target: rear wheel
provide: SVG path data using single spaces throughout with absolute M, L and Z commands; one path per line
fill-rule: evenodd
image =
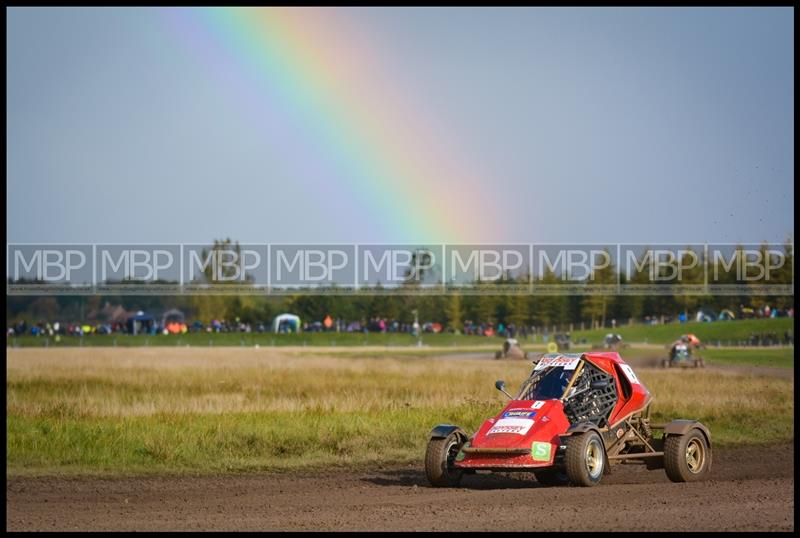
M 459 484 L 463 474 L 463 471 L 454 467 L 455 459 L 464 443 L 464 439 L 455 431 L 445 438 L 434 438 L 429 441 L 426 453 L 425 464 L 426 475 L 430 483 L 436 487 L 453 487 Z
M 593 431 L 571 436 L 567 439 L 565 455 L 566 473 L 571 483 L 580 486 L 593 486 L 599 483 L 604 471 L 606 462 L 603 443 L 599 435 Z
M 564 486 L 569 484 L 569 478 L 564 471 L 561 471 L 553 469 L 543 469 L 534 471 L 534 475 L 536 479 L 541 485 L 549 487 L 552 486 Z
M 711 447 L 707 443 L 704 434 L 698 429 L 694 428 L 684 435 L 669 435 L 664 443 L 664 468 L 669 479 L 674 482 L 685 482 L 701 480 L 708 476 L 712 459 Z

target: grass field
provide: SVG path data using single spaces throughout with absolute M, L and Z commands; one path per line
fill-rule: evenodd
M 471 431 L 503 405 L 504 397 L 493 388 L 495 379 L 504 379 L 513 392 L 531 368 L 524 362 L 429 359 L 422 357 L 368 358 L 327 357 L 314 354 L 293 354 L 271 349 L 207 348 L 70 349 L 11 349 L 7 351 L 7 474 L 123 474 L 235 472 L 420 461 L 430 428 L 441 421 L 459 424 Z M 705 370 L 694 373 L 645 369 L 636 371 L 654 395 L 654 419 L 697 418 L 709 425 L 716 445 L 793 440 L 793 380 L 728 374 Z
M 181 335 L 137 335 L 115 334 L 111 335 L 61 336 L 58 341 L 53 337 L 27 335 L 7 338 L 7 346 L 14 347 L 140 347 L 162 346 L 169 347 L 202 347 L 223 346 L 254 347 L 315 346 L 382 346 L 401 347 L 422 346 L 470 349 L 501 348 L 503 339 L 499 337 L 466 336 L 446 333 L 438 334 L 425 333 L 419 338 L 403 333 L 311 333 L 289 334 L 255 333 L 190 333 Z M 705 342 L 712 343 L 718 340 L 724 345 L 735 345 L 748 339 L 751 333 L 762 333 L 775 332 L 781 337 L 785 331 L 794 329 L 793 318 L 777 318 L 706 323 L 674 323 L 654 326 L 638 325 L 616 329 L 626 342 L 665 344 L 686 333 L 694 333 Z M 583 339 L 596 344 L 601 342 L 610 329 L 599 329 L 588 331 L 573 331 L 572 336 L 573 343 Z M 544 345 L 540 334 L 537 338 L 520 339 L 527 345 Z
M 336 349 L 331 347 L 306 349 L 306 353 L 323 356 L 355 358 L 381 358 L 389 355 L 393 357 L 411 357 L 426 358 L 465 354 L 491 357 L 499 346 L 431 347 L 396 348 L 376 347 Z M 748 366 L 759 366 L 783 368 L 794 368 L 794 348 L 786 346 L 753 348 L 745 347 L 732 347 L 708 348 L 700 351 L 706 362 L 715 365 Z M 634 345 L 626 347 L 620 351 L 621 356 L 628 361 L 647 359 L 646 363 L 652 366 L 657 365 L 659 360 L 667 355 L 667 346 L 651 345 Z M 545 345 L 525 343 L 524 347 L 532 360 L 537 354 L 545 352 Z M 573 345 L 569 352 L 578 353 L 591 350 L 589 345 Z
M 706 363 L 711 364 L 742 366 L 760 366 L 784 368 L 794 368 L 794 362 L 793 348 L 768 349 L 734 349 L 730 348 L 724 349 L 707 349 L 700 351 Z
M 612 330 L 607 328 L 581 331 L 575 331 L 571 334 L 573 342 L 583 338 L 592 343 L 601 343 L 605 335 L 610 332 L 618 332 L 626 342 L 667 344 L 683 334 L 693 333 L 704 342 L 711 343 L 718 340 L 724 345 L 729 345 L 748 340 L 751 334 L 775 332 L 779 338 L 783 337 L 784 332 L 788 330 L 794 332 L 794 318 L 780 318 L 722 321 L 708 323 L 700 322 L 674 323 L 659 325 L 633 325 Z
M 189 333 L 181 335 L 129 335 L 125 334 L 73 336 L 61 336 L 59 342 L 53 337 L 29 335 L 7 338 L 7 346 L 30 347 L 150 347 L 154 346 L 181 347 L 189 346 L 196 347 L 228 346 L 247 347 L 323 346 L 388 346 L 407 347 L 419 345 L 441 347 L 501 347 L 503 339 L 496 337 L 469 336 L 450 334 L 422 334 L 421 339 L 405 333 L 312 333 L 288 334 L 257 333 Z

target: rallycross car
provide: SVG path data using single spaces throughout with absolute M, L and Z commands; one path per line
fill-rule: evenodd
M 521 348 L 518 341 L 514 338 L 507 338 L 504 343 L 502 350 L 496 352 L 494 358 L 497 359 L 506 358 L 523 359 L 527 359 L 528 354 Z
M 665 424 L 651 424 L 649 409 L 652 399 L 648 390 L 616 352 L 589 352 L 582 354 L 547 354 L 540 359 L 515 398 L 506 392 L 503 381 L 496 381 L 496 387 L 512 400 L 495 417 L 488 419 L 470 438 L 458 425 L 440 424 L 431 431 L 425 459 L 426 476 L 433 486 L 457 486 L 463 474 L 481 471 L 532 472 L 543 485 L 563 485 L 594 486 L 617 463 L 640 463 L 650 470 L 664 468 L 670 481 L 681 482 L 700 480 L 709 476 L 712 460 L 711 440 L 708 428 L 696 420 L 674 420 Z
M 669 346 L 669 351 L 668 356 L 662 359 L 661 364 L 664 368 L 677 367 L 685 368 L 688 367 L 700 368 L 704 367 L 704 359 L 695 350 L 699 348 L 702 344 L 696 336 L 691 335 L 683 335 Z

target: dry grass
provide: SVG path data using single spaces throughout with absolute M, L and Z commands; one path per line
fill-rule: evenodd
M 7 402 L 10 413 L 34 416 L 56 405 L 70 408 L 76 415 L 96 417 L 149 415 L 159 413 L 209 413 L 323 410 L 330 412 L 401 409 L 409 406 L 422 407 L 448 406 L 463 400 L 501 401 L 492 383 L 497 375 L 521 380 L 530 368 L 524 363 L 485 363 L 461 360 L 439 361 L 410 358 L 360 359 L 294 355 L 272 350 L 233 349 L 171 350 L 106 348 L 93 350 L 65 349 L 56 353 L 33 349 L 12 350 L 7 359 Z
M 415 459 L 422 453 L 428 429 L 439 422 L 456 422 L 471 430 L 500 407 L 505 399 L 492 386 L 495 379 L 504 379 L 513 391 L 530 371 L 527 362 L 485 361 L 415 357 L 359 358 L 329 357 L 286 350 L 242 348 L 90 348 L 7 350 L 7 472 L 146 472 L 150 471 L 203 472 Z M 698 417 L 711 427 L 715 440 L 723 443 L 793 439 L 793 380 L 716 373 L 712 372 L 638 370 L 639 375 L 655 397 L 653 408 L 657 420 Z

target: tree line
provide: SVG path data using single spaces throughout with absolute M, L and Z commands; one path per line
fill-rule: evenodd
M 503 286 L 527 283 L 527 276 L 504 278 L 492 283 L 479 283 L 484 294 L 461 294 L 451 291 L 446 294 L 414 294 L 413 283 L 409 283 L 405 294 L 365 293 L 346 295 L 303 294 L 278 296 L 234 295 L 117 296 L 112 295 L 76 296 L 7 296 L 7 320 L 22 319 L 35 323 L 40 320 L 74 322 L 90 321 L 106 304 L 121 305 L 128 311 L 163 311 L 176 308 L 185 312 L 188 321 L 198 320 L 207 324 L 211 319 L 239 320 L 245 323 L 269 323 L 275 315 L 285 312 L 297 314 L 305 321 L 320 321 L 326 316 L 349 321 L 367 321 L 377 318 L 410 323 L 415 320 L 438 322 L 450 329 L 461 330 L 465 322 L 527 326 L 560 326 L 583 323 L 587 326 L 611 326 L 612 320 L 621 325 L 630 320 L 642 321 L 646 318 L 676 317 L 680 312 L 691 316 L 699 307 L 715 311 L 730 310 L 738 317 L 742 306 L 759 309 L 766 305 L 782 310 L 793 306 L 793 295 L 753 295 L 746 290 L 755 283 L 740 278 L 735 267 L 716 260 L 712 267 L 717 283 L 741 285 L 741 295 L 677 294 L 621 295 L 615 293 L 585 294 L 578 290 L 570 294 L 537 294 L 503 293 Z M 614 285 L 619 278 L 622 284 L 649 283 L 652 276 L 642 267 L 628 280 L 619 275 L 616 267 L 610 265 L 591 274 L 588 286 Z M 788 242 L 783 248 L 787 263 L 770 275 L 770 284 L 793 282 L 793 250 Z M 685 272 L 681 281 L 684 285 L 703 284 L 705 276 L 701 265 Z M 551 290 L 566 281 L 547 271 L 536 283 L 550 286 Z M 238 244 L 228 241 L 215 241 L 213 248 L 229 248 Z

